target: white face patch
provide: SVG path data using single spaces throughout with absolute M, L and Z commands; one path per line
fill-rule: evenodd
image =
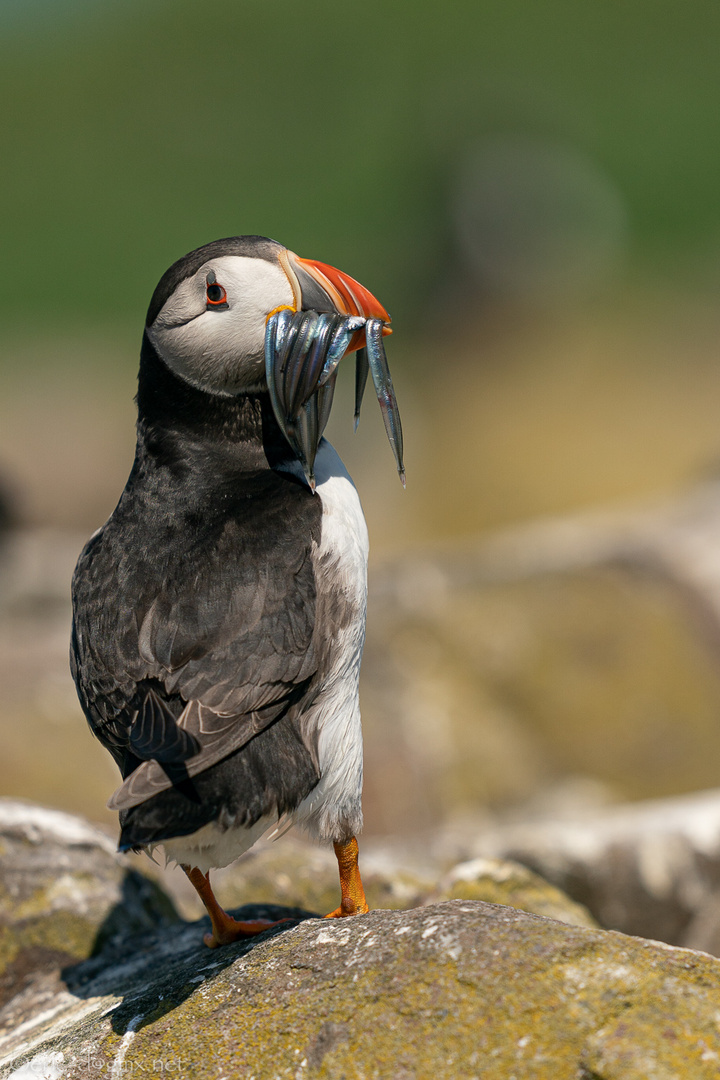
M 293 306 L 293 291 L 281 267 L 265 260 L 242 256 L 221 256 L 209 260 L 193 276 L 183 280 L 166 302 L 147 333 L 162 360 L 178 375 L 194 386 L 212 393 L 230 395 L 262 385 L 264 381 L 264 342 L 266 321 L 270 312 L 281 306 Z M 227 297 L 227 307 L 207 308 L 207 274 L 214 274 L 216 284 L 224 289 Z

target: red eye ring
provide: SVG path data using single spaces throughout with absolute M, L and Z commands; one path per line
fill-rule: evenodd
M 206 292 L 207 306 L 216 308 L 227 305 L 227 295 L 225 289 L 220 285 L 216 283 L 211 283 L 207 285 Z

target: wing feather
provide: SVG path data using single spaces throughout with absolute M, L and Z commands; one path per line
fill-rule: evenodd
M 297 691 L 265 708 L 241 717 L 220 715 L 196 701 L 189 702 L 178 723 L 183 731 L 198 741 L 200 751 L 184 763 L 183 778 L 192 778 L 239 749 L 273 722 L 288 711 L 297 696 Z M 144 762 L 132 772 L 107 803 L 110 810 L 125 810 L 140 804 L 159 792 L 173 786 L 172 773 L 163 768 L 162 762 L 154 760 Z
M 134 535 L 130 546 L 122 521 L 116 514 L 82 554 L 74 579 L 74 670 L 80 698 L 92 728 L 116 758 L 126 779 L 108 804 L 115 809 L 126 809 L 171 786 L 179 771 L 190 778 L 224 758 L 291 709 L 299 709 L 313 692 L 313 678 L 318 666 L 313 646 L 316 592 L 313 552 L 319 537 L 321 506 L 305 489 L 272 472 L 260 499 L 236 494 L 236 505 L 217 497 L 223 511 L 194 516 L 201 522 L 189 535 L 183 521 L 171 528 L 147 514 L 141 522 L 148 535 Z M 132 559 L 132 551 L 150 554 L 144 559 Z

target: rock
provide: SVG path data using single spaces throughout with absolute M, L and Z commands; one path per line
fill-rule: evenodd
M 479 859 L 455 867 L 441 877 L 438 863 L 409 859 L 406 852 L 370 843 L 361 850 L 361 872 L 370 909 L 402 910 L 450 899 L 470 899 L 502 904 L 576 925 L 597 926 L 589 911 L 521 864 L 492 859 Z M 261 841 L 235 864 L 212 873 L 213 889 L 223 907 L 230 909 L 245 903 L 283 904 L 321 914 L 336 909 L 340 897 L 337 861 L 331 850 L 306 842 L 291 834 L 275 842 Z M 173 896 L 179 909 L 189 918 L 197 918 L 205 912 L 183 873 L 161 877 L 161 883 Z
M 720 889 L 711 893 L 699 906 L 683 935 L 683 943 L 686 947 L 703 951 L 715 956 L 720 956 Z
M 720 1035 L 717 1022 L 720 962 L 708 956 L 608 932 L 567 925 L 512 909 L 471 901 L 454 901 L 406 912 L 378 911 L 349 920 L 325 922 L 312 919 L 272 930 L 252 941 L 209 952 L 201 943 L 201 925 L 176 925 L 76 966 L 32 998 L 30 990 L 0 1011 L 0 1063 L 8 1080 L 43 1075 L 58 1080 L 85 1080 L 90 1075 L 151 1075 L 160 1071 L 204 1080 L 291 1077 L 413 1077 L 560 1080 L 686 1080 L 716 1080 L 720 1066 Z
M 445 876 L 431 897 L 435 901 L 455 899 L 464 900 L 478 900 L 510 907 L 554 919 L 571 925 L 598 927 L 587 908 L 573 901 L 564 893 L 527 868 L 516 862 L 479 858 L 457 865 Z
M 675 944 L 683 944 L 720 954 L 720 915 L 717 910 L 720 893 L 720 789 L 681 797 L 614 806 L 569 819 L 524 821 L 488 829 L 486 820 L 466 823 L 461 836 L 449 829 L 439 831 L 427 846 L 438 852 L 454 851 L 456 855 L 511 859 L 526 865 L 588 909 L 602 926 Z
M 127 862 L 115 854 L 115 846 L 105 835 L 82 820 L 63 813 L 7 799 L 0 799 L 0 1001 L 8 1000 L 34 971 L 46 971 L 90 956 L 114 937 L 149 930 L 179 919 L 171 901 L 154 883 L 128 867 Z
M 362 688 L 363 721 L 366 734 L 366 812 L 368 827 L 377 834 L 422 832 L 480 806 L 496 812 L 521 804 L 574 774 L 593 777 L 613 789 L 620 800 L 667 797 L 716 784 L 720 749 L 720 673 L 715 652 L 709 648 L 707 615 L 672 580 L 625 566 L 580 566 L 563 571 L 549 569 L 514 580 L 481 576 L 482 552 L 478 552 L 475 578 L 464 583 L 451 558 L 393 569 L 394 585 L 387 595 L 379 585 L 371 596 Z
M 89 733 L 69 671 L 70 581 L 75 562 L 87 535 L 55 529 L 22 528 L 11 530 L 0 548 L 0 724 L 3 751 L 0 755 L 0 792 L 7 796 L 28 799 L 89 816 L 117 829 L 117 817 L 105 809 L 105 801 L 117 785 L 118 772 L 106 750 Z

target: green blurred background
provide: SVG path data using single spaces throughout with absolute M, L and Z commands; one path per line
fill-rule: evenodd
M 269 234 L 300 254 L 336 264 L 371 288 L 393 314 L 395 333 L 387 344 L 406 431 L 408 491 L 399 487 L 377 409 L 368 398 L 360 431 L 353 439 L 350 370 L 337 397 L 330 434 L 354 474 L 364 501 L 376 557 L 398 555 L 544 515 L 668 493 L 715 469 L 720 453 L 720 372 L 717 362 L 720 274 L 719 5 L 707 0 L 683 7 L 665 0 L 591 2 L 370 0 L 363 4 L 254 0 L 216 5 L 187 0 L 0 0 L 0 196 L 2 236 L 0 267 L 0 468 L 22 524 L 90 532 L 111 512 L 132 463 L 135 372 L 144 314 L 157 279 L 174 258 L 211 239 L 241 233 Z
M 387 490 L 388 456 L 375 450 L 379 425 L 357 455 L 342 420 L 339 438 L 359 464 L 371 453 L 368 481 L 382 486 L 375 543 L 396 546 L 656 486 L 716 455 L 714 350 L 720 244 L 718 101 L 720 8 L 709 0 L 683 10 L 663 0 L 581 4 L 566 2 L 338 3 L 260 0 L 216 6 L 178 0 L 1 1 L 0 26 L 2 260 L 0 264 L 0 349 L 6 386 L 0 461 L 19 482 L 24 514 L 32 520 L 95 525 L 106 517 L 131 458 L 131 393 L 144 312 L 155 283 L 170 261 L 211 238 L 250 231 L 273 236 L 301 254 L 337 264 L 370 286 L 395 316 L 391 355 L 408 428 L 409 495 Z M 75 439 L 68 443 L 61 411 Z

